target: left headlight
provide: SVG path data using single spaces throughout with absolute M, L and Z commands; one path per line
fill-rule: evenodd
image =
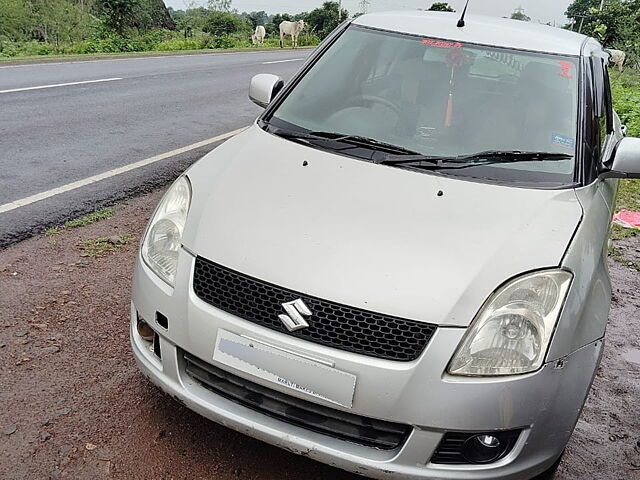
M 563 270 L 547 270 L 523 275 L 510 281 L 495 292 L 485 303 L 470 326 L 448 367 L 448 373 L 454 375 L 487 376 L 523 374 L 537 370 L 542 365 L 547 349 L 566 298 L 573 276 L 570 272 Z
M 170 285 L 174 286 L 178 260 L 178 255 L 182 242 L 182 237 L 191 201 L 191 186 L 187 176 L 181 176 L 170 187 L 158 205 L 147 227 L 141 246 L 141 255 L 146 264 L 161 278 Z

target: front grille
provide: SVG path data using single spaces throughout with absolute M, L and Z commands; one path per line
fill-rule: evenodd
M 372 312 L 332 302 L 274 285 L 229 269 L 200 257 L 196 257 L 193 287 L 197 296 L 214 307 L 264 327 L 319 344 L 346 351 L 384 359 L 410 361 L 419 357 L 436 330 L 435 325 Z M 301 298 L 313 313 L 307 320 L 310 326 L 290 333 L 277 317 L 284 312 L 281 304 Z
M 336 410 L 278 392 L 249 381 L 211 365 L 185 352 L 186 373 L 213 392 L 251 409 L 289 423 L 336 438 L 370 447 L 386 450 L 398 448 L 406 439 L 411 431 L 411 426 L 368 418 Z

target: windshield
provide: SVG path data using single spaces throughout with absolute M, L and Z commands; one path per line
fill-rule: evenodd
M 504 181 L 567 184 L 573 181 L 577 118 L 577 58 L 488 47 L 379 31 L 351 26 L 322 56 L 266 120 L 281 130 L 330 133 L 369 139 L 429 157 L 453 158 L 467 156 L 472 168 L 442 170 L 443 174 L 460 175 Z M 482 165 L 474 153 L 487 152 L 546 152 L 560 154 L 547 158 L 540 156 L 509 161 L 508 155 Z M 334 148 L 337 142 L 317 142 L 314 147 L 338 150 L 348 155 L 371 159 L 363 145 L 347 150 Z M 368 149 L 377 150 L 373 142 Z

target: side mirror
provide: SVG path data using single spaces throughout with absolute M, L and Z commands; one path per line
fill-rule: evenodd
M 628 137 L 624 137 L 618 144 L 614 152 L 612 160 L 605 165 L 605 169 L 601 175 L 606 178 L 640 178 L 640 138 Z
M 284 81 L 278 76 L 270 74 L 258 74 L 251 79 L 249 91 L 249 97 L 256 105 L 266 108 L 271 101 L 284 86 Z

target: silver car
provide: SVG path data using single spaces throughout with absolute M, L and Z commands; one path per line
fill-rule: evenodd
M 501 19 L 469 17 L 461 28 L 454 14 L 406 12 L 365 15 L 342 25 L 322 43 L 288 84 L 273 75 L 257 75 L 250 84 L 250 98 L 266 109 L 253 125 L 200 160 L 170 187 L 150 220 L 137 261 L 131 307 L 131 346 L 140 369 L 163 390 L 204 417 L 277 446 L 373 478 L 432 479 L 523 479 L 553 472 L 573 430 L 600 361 L 612 290 L 606 266 L 608 235 L 618 178 L 640 176 L 640 139 L 627 138 L 612 105 L 607 70 L 608 55 L 597 41 L 565 30 Z

